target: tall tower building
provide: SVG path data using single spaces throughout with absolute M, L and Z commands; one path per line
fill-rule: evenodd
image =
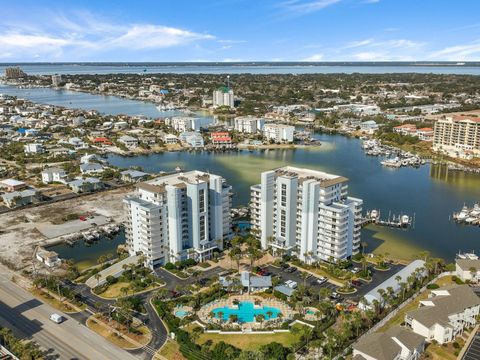
M 221 87 L 213 92 L 213 106 L 214 108 L 222 106 L 227 106 L 231 108 L 234 108 L 234 94 L 233 90 L 229 87 Z
M 251 187 L 251 212 L 253 228 L 261 242 L 263 249 L 270 247 L 277 253 L 288 253 L 297 255 L 301 260 L 310 263 L 318 260 L 337 261 L 351 257 L 359 251 L 360 239 L 360 224 L 363 201 L 359 199 L 347 197 L 348 179 L 343 177 L 313 170 L 287 166 L 274 170 L 261 173 L 261 183 Z
M 136 193 L 125 198 L 124 203 L 127 217 L 126 232 L 126 240 L 129 253 L 133 255 L 141 253 L 146 257 L 145 266 L 152 268 L 170 262 L 191 258 L 202 261 L 210 258 L 215 249 L 223 250 L 223 241 L 231 236 L 231 188 L 222 177 L 198 171 L 192 171 L 157 178 L 153 180 L 137 184 L 137 189 Z

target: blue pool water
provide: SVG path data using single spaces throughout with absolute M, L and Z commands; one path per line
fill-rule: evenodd
M 307 310 L 307 314 L 312 315 L 316 314 L 315 313 L 315 311 L 311 310 Z
M 180 318 L 182 318 L 188 315 L 188 312 L 184 310 L 177 310 L 175 313 L 176 316 Z
M 277 318 L 278 314 L 282 311 L 275 307 L 264 307 L 257 309 L 254 308 L 254 303 L 246 301 L 244 302 L 240 302 L 238 309 L 234 308 L 226 307 L 222 307 L 214 309 L 213 312 L 216 318 L 220 318 L 219 313 L 222 312 L 222 318 L 225 322 L 229 320 L 230 315 L 237 315 L 240 322 L 251 322 L 255 321 L 255 316 L 262 314 L 266 320 Z

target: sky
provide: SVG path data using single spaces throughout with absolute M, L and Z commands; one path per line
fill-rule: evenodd
M 0 62 L 99 62 L 104 61 L 123 62 L 280 61 L 480 61 L 480 0 L 199 0 L 18 0 L 12 1 L 0 0 Z

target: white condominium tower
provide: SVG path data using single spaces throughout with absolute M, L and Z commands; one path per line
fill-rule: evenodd
M 214 249 L 223 249 L 223 241 L 231 236 L 231 188 L 222 177 L 199 171 L 190 171 L 157 178 L 150 181 L 138 183 L 136 193 L 125 198 L 124 202 L 127 216 L 126 233 L 126 240 L 129 253 L 133 255 L 141 253 L 146 257 L 145 266 L 152 268 L 155 266 L 188 258 L 193 258 L 200 261 L 210 258 Z
M 251 186 L 251 212 L 253 228 L 257 233 L 263 248 L 272 247 L 275 253 L 288 253 L 297 255 L 300 259 L 308 263 L 319 260 L 336 261 L 348 258 L 359 252 L 360 238 L 360 223 L 363 200 L 347 197 L 347 179 L 343 177 L 313 170 L 287 166 L 273 170 L 261 173 L 261 184 Z
M 213 106 L 214 108 L 222 106 L 227 106 L 231 108 L 234 108 L 234 95 L 233 90 L 228 87 L 221 87 L 213 92 Z

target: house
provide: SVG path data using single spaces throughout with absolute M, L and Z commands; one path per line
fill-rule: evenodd
M 408 283 L 407 279 L 409 276 L 417 274 L 416 276 L 422 277 L 426 276 L 425 261 L 421 260 L 415 260 L 396 273 L 373 289 L 368 292 L 363 298 L 358 307 L 363 310 L 371 309 L 375 300 L 381 305 L 383 305 L 384 301 L 383 297 L 380 295 L 379 291 L 386 291 L 390 286 L 393 290 L 394 294 L 397 294 L 401 289 L 401 283 Z M 400 279 L 396 280 L 398 276 Z
M 204 141 L 202 135 L 196 132 L 183 132 L 180 136 L 180 140 L 185 143 L 187 143 L 190 147 L 195 148 L 203 148 L 204 146 Z
M 17 191 L 26 188 L 27 186 L 25 182 L 13 179 L 6 179 L 0 181 L 0 187 L 4 189 L 8 192 Z
M 214 146 L 221 147 L 230 148 L 233 146 L 232 139 L 229 133 L 227 132 L 212 132 L 210 136 L 211 141 Z
M 99 161 L 99 159 L 97 155 L 95 154 L 86 154 L 80 158 L 80 161 L 82 164 L 89 163 L 92 161 Z
M 384 332 L 374 333 L 362 336 L 358 342 L 353 345 L 353 360 L 415 360 L 419 358 L 425 347 L 425 339 L 423 336 L 416 334 L 411 330 L 397 325 Z
M 63 148 L 59 148 L 49 149 L 49 153 L 54 157 L 56 157 L 62 155 L 66 155 L 70 154 L 71 150 L 73 153 L 74 151 L 67 148 L 61 147 Z
M 50 267 L 54 267 L 59 264 L 61 263 L 61 259 L 59 259 L 58 255 L 59 254 L 53 251 L 48 251 L 45 249 L 40 247 L 37 249 L 36 256 L 37 260 L 43 263 L 47 266 Z
M 126 147 L 131 148 L 136 148 L 138 145 L 138 139 L 135 138 L 131 136 L 125 135 L 118 139 L 118 141 L 126 146 Z
M 480 312 L 480 299 L 476 293 L 467 285 L 454 285 L 437 289 L 431 291 L 427 299 L 421 300 L 418 309 L 408 312 L 405 316 L 405 322 L 415 333 L 425 337 L 427 341 L 436 341 L 441 344 L 450 342 L 463 333 L 464 329 L 475 326 Z
M 274 286 L 274 291 L 276 291 L 286 296 L 289 298 L 292 296 L 295 290 L 295 289 L 292 288 L 285 285 L 279 285 L 275 287 Z
M 397 133 L 404 135 L 416 136 L 417 132 L 417 130 L 416 125 L 412 124 L 403 124 L 393 128 L 393 130 L 396 134 Z
M 240 280 L 243 287 L 248 289 L 248 291 L 264 291 L 272 287 L 271 276 L 253 276 L 247 271 L 241 272 Z
M 35 198 L 36 198 L 37 194 L 36 190 L 30 189 L 19 191 L 15 191 L 8 193 L 3 194 L 2 197 L 3 201 L 7 207 L 12 208 L 26 205 L 32 203 Z
M 73 137 L 68 139 L 68 143 L 74 147 L 76 149 L 80 149 L 85 148 L 87 147 L 83 140 L 77 137 Z
M 78 178 L 68 183 L 68 185 L 72 190 L 73 192 L 78 193 L 93 192 L 104 188 L 104 185 L 99 179 L 91 177 L 89 178 Z
M 104 137 L 96 137 L 98 138 L 94 138 L 92 141 L 94 144 L 104 146 L 109 146 L 114 144 L 108 138 Z
M 30 143 L 25 145 L 24 146 L 24 150 L 25 154 L 41 154 L 45 152 L 45 149 L 43 145 L 38 143 Z
M 373 120 L 369 120 L 367 121 L 361 122 L 359 126 L 361 131 L 368 134 L 372 134 L 378 130 L 379 128 L 378 124 L 374 121 Z
M 478 282 L 480 278 L 480 261 L 478 257 L 474 254 L 465 254 L 456 258 L 456 276 L 463 281 L 471 281 Z
M 172 134 L 165 134 L 163 138 L 163 140 L 165 143 L 166 144 L 176 144 L 178 141 L 178 137 Z
M 66 171 L 60 168 L 46 168 L 48 169 L 44 169 L 41 173 L 43 183 L 46 184 L 53 182 L 67 183 L 66 182 L 67 176 Z
M 80 164 L 80 170 L 82 174 L 100 173 L 104 171 L 104 169 L 102 165 L 98 163 L 82 163 L 84 164 Z
M 146 180 L 148 178 L 149 174 L 141 171 L 135 170 L 125 170 L 120 173 L 121 175 L 121 180 L 127 182 L 134 183 L 140 181 Z

